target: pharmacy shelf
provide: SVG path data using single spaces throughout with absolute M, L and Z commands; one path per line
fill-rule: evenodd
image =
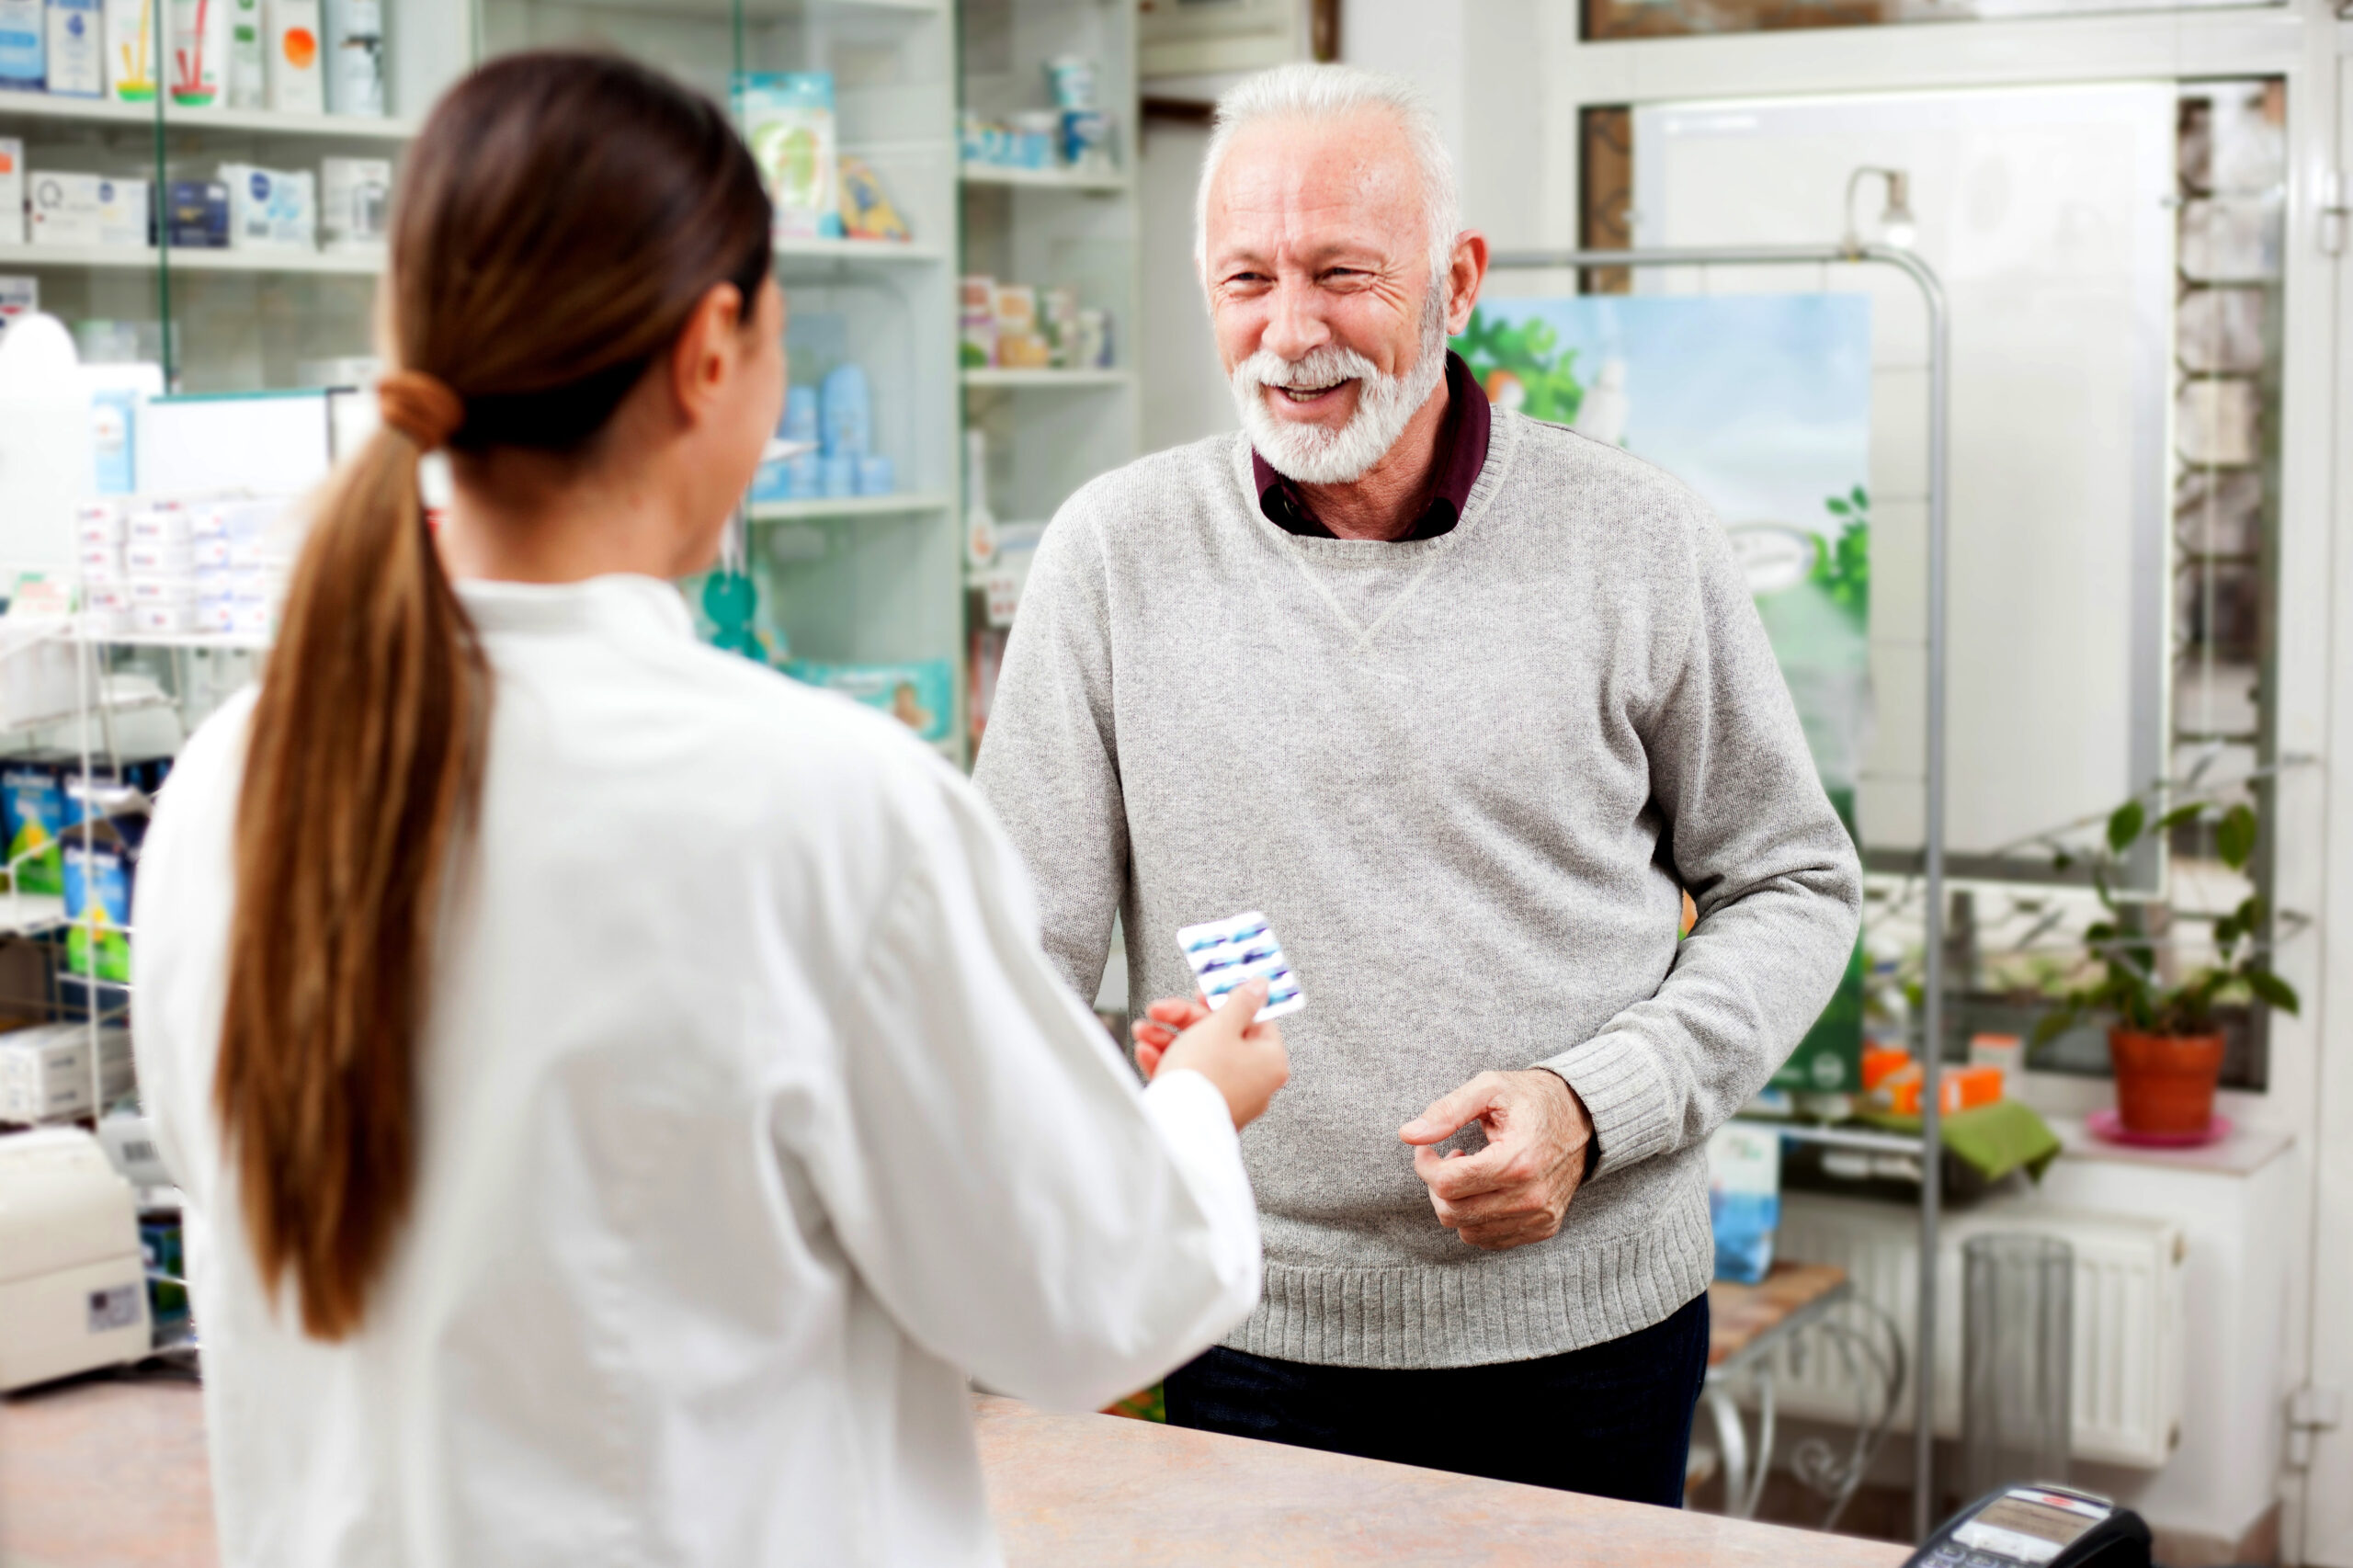
M 758 523 L 865 517 L 896 516 L 945 511 L 953 507 L 953 497 L 944 493 L 909 493 L 885 495 L 760 502 L 751 503 L 745 511 L 748 520 Z
M 341 253 L 261 249 L 212 249 L 174 246 L 170 251 L 170 265 L 175 271 L 198 272 L 372 276 L 384 270 L 382 253 Z M 158 267 L 162 253 L 153 246 L 73 246 L 39 244 L 0 247 L 0 267 L 39 268 L 43 267 L 151 269 Z
M 774 254 L 779 260 L 869 261 L 889 263 L 929 263 L 946 260 L 949 252 L 943 246 L 926 243 L 865 239 L 832 238 L 786 238 L 774 241 Z
M 1039 169 L 969 162 L 961 165 L 960 178 L 967 185 L 1055 189 L 1095 194 L 1120 194 L 1129 191 L 1131 183 L 1126 174 L 1081 174 L 1061 169 Z
M 88 639 L 95 644 L 109 647 L 154 648 L 205 652 L 264 652 L 271 645 L 268 638 L 232 633 L 187 633 L 93 632 Z
M 960 373 L 966 390 L 1072 390 L 1131 386 L 1137 379 L 1133 371 L 1112 369 L 1018 369 L 991 368 L 965 369 Z
M 166 104 L 161 117 L 167 130 L 227 131 L 301 137 L 393 142 L 409 140 L 418 128 L 411 121 L 383 118 L 213 108 L 186 108 Z M 0 91 L 0 119 L 40 119 L 81 123 L 153 125 L 158 117 L 154 102 L 139 103 L 16 91 Z

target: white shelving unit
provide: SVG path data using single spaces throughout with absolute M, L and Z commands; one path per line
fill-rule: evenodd
M 1138 213 L 1134 188 L 1139 122 L 1136 0 L 964 0 L 961 15 L 963 104 L 966 111 L 994 119 L 1051 106 L 1045 62 L 1064 55 L 1095 63 L 1099 103 L 1113 122 L 1114 168 L 1105 172 L 1017 168 L 970 163 L 961 165 L 962 271 L 1006 283 L 1075 289 L 1082 308 L 1102 308 L 1110 317 L 1111 367 L 1064 369 L 970 368 L 960 376 L 966 423 L 986 435 L 989 509 L 1001 524 L 1043 523 L 1081 484 L 1138 455 L 1142 429 L 1134 360 L 1142 311 Z M 978 670 L 993 669 L 999 631 L 987 626 L 984 594 L 969 592 L 967 612 Z
M 254 250 L 173 248 L 168 258 L 172 271 L 192 273 L 304 274 L 373 278 L 381 272 L 384 263 L 382 254 L 261 249 Z M 158 268 L 163 258 L 155 246 L 62 246 L 45 245 L 0 246 L 0 270 L 80 269 L 152 271 Z

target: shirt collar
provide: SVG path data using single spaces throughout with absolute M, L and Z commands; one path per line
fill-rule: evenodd
M 666 639 L 694 640 L 693 618 L 676 587 L 654 576 L 614 574 L 559 585 L 464 578 L 453 585 L 477 628 L 486 632 L 642 631 Z
M 1401 540 L 1427 540 L 1449 532 L 1457 525 L 1486 459 L 1493 416 L 1486 397 L 1460 356 L 1449 350 L 1446 362 L 1446 381 L 1449 400 L 1449 414 L 1438 443 L 1438 486 L 1429 502 Z M 1334 538 L 1329 528 L 1315 517 L 1297 484 L 1273 469 L 1254 448 L 1252 454 L 1254 478 L 1264 517 L 1287 531 L 1306 537 Z

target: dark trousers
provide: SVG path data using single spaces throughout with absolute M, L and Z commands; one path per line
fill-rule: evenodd
M 1617 1339 L 1548 1358 L 1449 1369 L 1396 1369 L 1346 1368 L 1282 1361 L 1217 1346 L 1168 1376 L 1165 1390 L 1167 1419 L 1171 1425 L 1626 1500 L 1680 1507 L 1694 1412 L 1707 1366 L 1709 1303 L 1704 1291 L 1663 1322 Z

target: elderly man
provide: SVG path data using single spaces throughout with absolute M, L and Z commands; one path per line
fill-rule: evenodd
M 1074 495 L 1044 535 L 1009 646 L 977 776 L 1035 874 L 1049 950 L 1083 993 L 1098 985 L 1116 913 L 1124 915 L 1131 989 L 1169 999 L 1192 989 L 1176 929 L 1254 908 L 1267 914 L 1302 983 L 1306 1008 L 1288 1020 L 1292 1087 L 1244 1137 L 1267 1251 L 1264 1301 L 1242 1329 L 1167 1382 L 1172 1422 L 1659 1504 L 1680 1502 L 1693 1405 L 1704 1370 L 1712 1253 L 1703 1142 L 1791 1050 L 1832 994 L 1856 937 L 1860 880 L 1724 534 L 1687 489 L 1622 451 L 1489 405 L 1445 340 L 1466 323 L 1487 265 L 1484 239 L 1458 230 L 1452 166 L 1423 101 L 1403 82 L 1336 66 L 1298 66 L 1249 79 L 1224 98 L 1201 176 L 1198 260 L 1245 429 L 1139 460 Z M 1137 1032 L 1143 1070 L 1199 1004 L 1169 1000 Z M 1699 918 L 1678 944 L 1682 888 Z

